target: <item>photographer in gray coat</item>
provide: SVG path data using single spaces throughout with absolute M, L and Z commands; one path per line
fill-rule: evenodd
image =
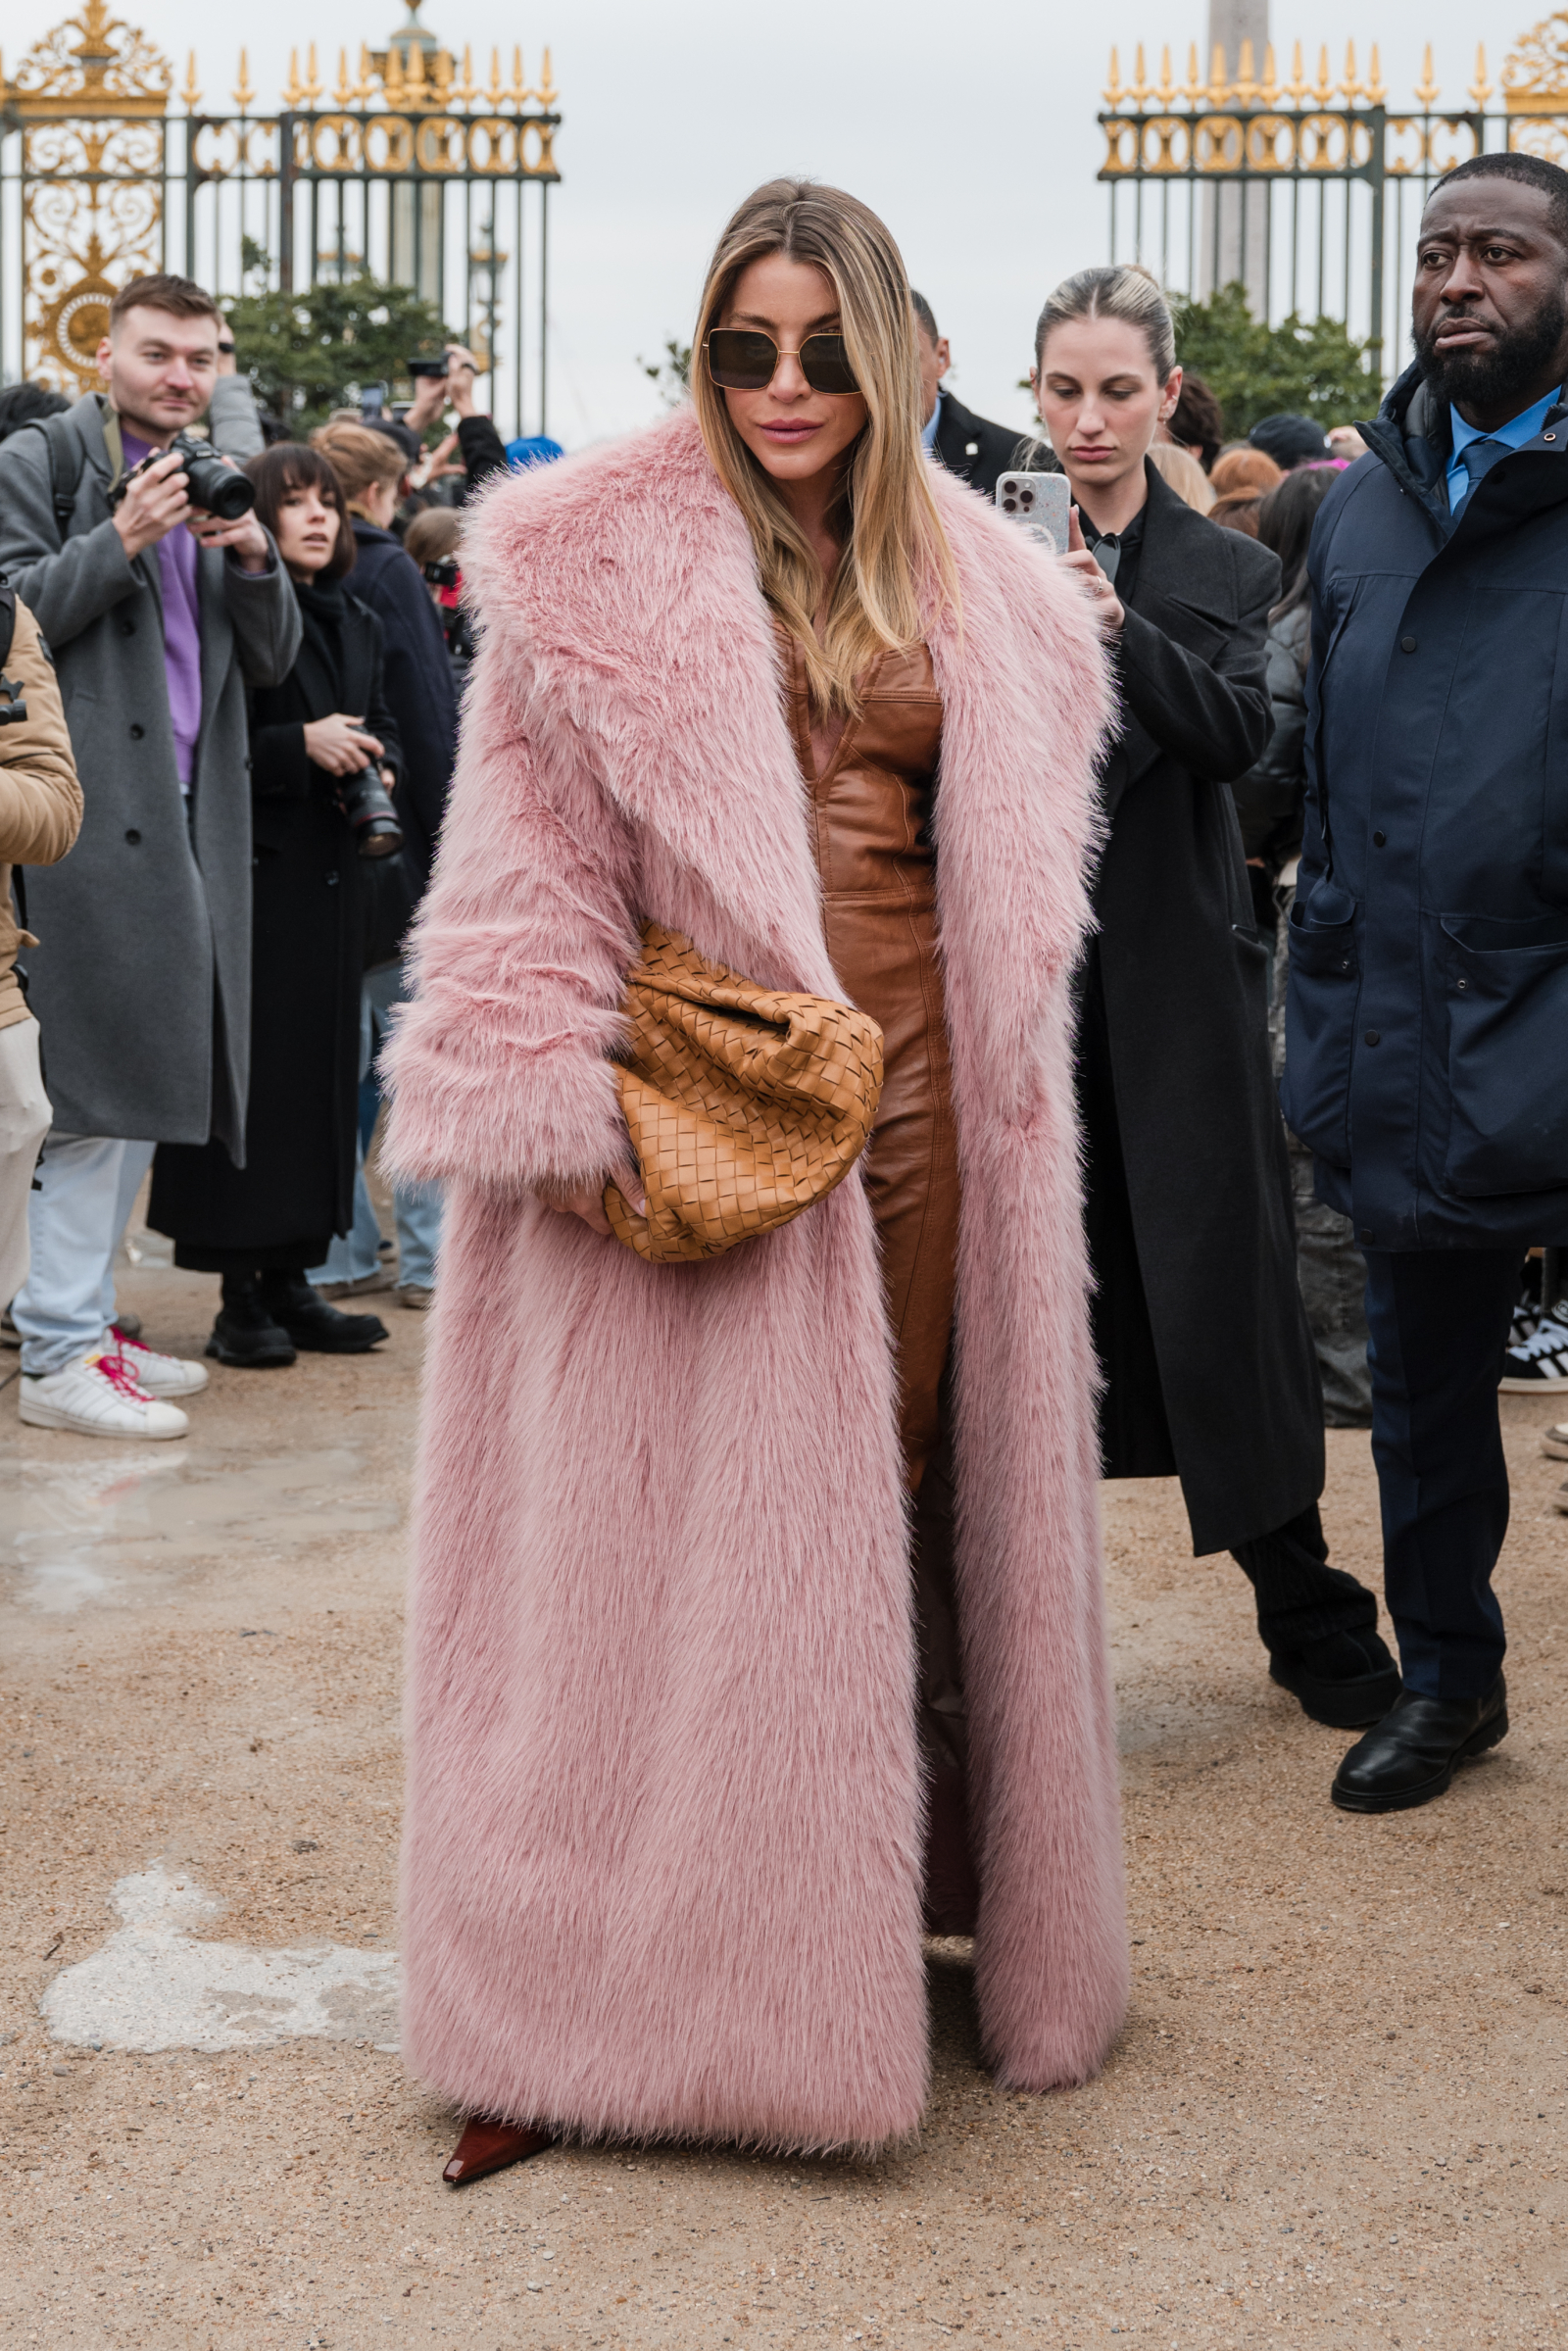
M 145 1439 L 182 1436 L 189 1423 L 174 1399 L 205 1386 L 205 1367 L 156 1353 L 114 1329 L 113 1255 L 156 1144 L 220 1142 L 241 1156 L 248 1084 L 251 839 L 245 686 L 275 683 L 294 662 L 301 629 L 291 584 L 254 513 L 225 522 L 191 500 L 184 459 L 169 445 L 213 407 L 225 328 L 213 299 L 189 279 L 158 274 L 135 279 L 115 298 L 98 361 L 108 388 L 0 445 L 0 563 L 33 612 L 55 658 L 86 810 L 75 852 L 61 867 L 27 874 L 28 918 L 45 942 L 28 955 L 32 1005 L 44 1027 L 53 1120 L 30 1208 L 31 1271 L 12 1309 L 23 1343 L 20 1417 L 32 1425 Z

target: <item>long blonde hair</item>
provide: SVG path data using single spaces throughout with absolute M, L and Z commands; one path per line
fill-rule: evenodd
M 953 559 L 931 493 L 920 435 L 918 362 L 908 280 L 894 237 L 870 210 L 843 190 L 782 178 L 760 188 L 740 206 L 720 237 L 708 272 L 694 338 L 691 384 L 696 412 L 710 459 L 748 521 L 765 597 L 803 647 L 811 698 L 820 710 L 858 710 L 856 681 L 882 648 L 908 648 L 922 636 L 921 589 L 933 580 L 956 614 L 960 602 Z M 834 524 L 844 537 L 821 643 L 811 625 L 825 587 L 821 566 L 803 530 L 733 425 L 724 396 L 709 377 L 704 347 L 748 265 L 772 254 L 819 268 L 834 285 L 848 356 L 868 412 L 866 425 L 853 446 Z

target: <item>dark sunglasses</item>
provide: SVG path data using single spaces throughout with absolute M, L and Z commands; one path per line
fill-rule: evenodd
M 819 394 L 852 395 L 859 390 L 848 359 L 844 338 L 839 334 L 822 333 L 808 336 L 794 355 L 783 353 L 768 335 L 751 330 L 713 330 L 706 340 L 707 367 L 711 381 L 719 387 L 751 391 L 765 390 L 773 379 L 782 356 L 796 356 L 808 385 Z

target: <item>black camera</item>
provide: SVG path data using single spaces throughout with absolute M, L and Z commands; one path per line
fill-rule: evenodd
M 382 782 L 377 768 L 373 763 L 341 781 L 337 795 L 339 808 L 356 835 L 359 856 L 377 858 L 395 855 L 403 847 L 404 835 L 391 798 Z
M 225 522 L 234 522 L 254 508 L 257 499 L 254 486 L 245 474 L 232 468 L 214 454 L 209 443 L 183 431 L 174 437 L 167 451 L 155 451 L 121 480 L 110 493 L 110 506 L 117 509 L 134 479 L 166 456 L 179 457 L 191 506 L 202 509 Z
M 446 377 L 448 370 L 448 359 L 444 356 L 440 358 L 421 357 L 409 359 L 406 363 L 407 371 L 411 379 Z
M 460 582 L 460 565 L 456 557 L 452 556 L 427 562 L 422 565 L 423 575 L 427 583 L 446 590 L 456 590 Z

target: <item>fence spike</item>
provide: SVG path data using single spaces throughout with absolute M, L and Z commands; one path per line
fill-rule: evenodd
M 232 94 L 233 102 L 238 113 L 243 116 L 248 112 L 255 93 L 248 72 L 248 56 L 246 48 L 242 47 L 239 54 L 239 73 Z
M 362 41 L 360 49 L 358 78 L 355 91 L 356 102 L 362 106 L 368 105 L 375 93 L 375 72 L 368 45 Z
M 187 73 L 184 89 L 180 94 L 188 113 L 194 114 L 201 103 L 202 93 L 197 83 L 195 51 L 191 49 L 188 53 Z
M 1189 108 L 1196 112 L 1202 102 L 1205 94 L 1204 85 L 1200 79 L 1198 45 L 1195 41 L 1190 43 L 1187 81 L 1181 92 Z
M 1263 105 L 1272 111 L 1279 103 L 1280 91 L 1277 77 L 1274 45 L 1270 42 L 1265 44 L 1263 75 L 1260 92 Z
M 1130 93 L 1136 111 L 1143 112 L 1150 94 L 1146 72 L 1144 43 L 1138 42 L 1135 52 L 1135 72 Z
M 1387 95 L 1387 85 L 1382 81 L 1379 47 L 1375 41 L 1371 45 L 1368 76 L 1365 88 L 1365 95 L 1369 104 L 1376 107 L 1382 105 Z
M 473 80 L 470 46 L 466 45 L 463 54 L 463 73 L 461 81 L 455 84 L 454 95 L 458 102 L 466 111 L 471 109 L 477 90 Z
M 1293 73 L 1291 82 L 1286 85 L 1287 94 L 1298 111 L 1302 107 L 1308 94 L 1308 87 L 1304 73 L 1302 44 L 1298 40 L 1294 43 Z
M 1107 109 L 1114 111 L 1120 105 L 1124 92 L 1120 79 L 1118 49 L 1113 44 L 1110 51 L 1108 77 L 1103 96 Z
M 543 50 L 541 75 L 536 95 L 542 108 L 548 112 L 552 109 L 559 93 L 553 79 L 550 49 L 547 45 Z
M 291 111 L 300 106 L 304 93 L 300 83 L 297 48 L 291 48 L 289 77 L 281 93 L 283 106 Z
M 1326 109 L 1331 105 L 1336 91 L 1330 67 L 1328 46 L 1325 42 L 1321 45 L 1318 77 L 1313 94 L 1319 106 Z
M 1240 107 L 1250 110 L 1256 95 L 1257 85 L 1255 76 L 1252 41 L 1249 38 L 1241 42 L 1235 95 Z
M 1177 92 L 1172 79 L 1169 45 L 1164 45 L 1161 51 L 1161 71 L 1159 82 L 1154 93 L 1162 109 L 1168 112 L 1174 104 Z
M 338 74 L 334 97 L 338 107 L 346 109 L 354 104 L 356 93 L 355 86 L 350 76 L 346 47 L 340 46 Z
M 1361 95 L 1361 86 L 1356 73 L 1354 43 L 1348 40 L 1345 73 L 1341 85 L 1342 92 L 1348 106 L 1353 106 Z
M 498 47 L 493 46 L 488 89 L 486 93 L 490 107 L 498 112 L 504 102 L 505 86 L 502 80 Z
M 1478 112 L 1483 111 L 1493 92 L 1493 86 L 1487 75 L 1484 44 L 1478 43 L 1475 75 L 1468 91 Z
M 1225 50 L 1222 44 L 1215 42 L 1212 48 L 1208 96 L 1210 105 L 1216 108 L 1224 107 L 1230 94 L 1229 90 Z
M 1433 77 L 1433 50 L 1430 42 L 1425 44 L 1422 78 L 1414 87 L 1414 94 L 1418 102 L 1425 110 L 1430 111 L 1436 104 L 1441 92 Z
M 322 85 L 319 78 L 318 64 L 317 45 L 313 40 L 308 46 L 308 76 L 304 93 L 310 107 L 314 109 L 321 94 Z
M 512 84 L 508 92 L 509 101 L 520 111 L 526 104 L 530 94 L 524 75 L 522 53 L 520 46 L 514 45 L 514 52 Z

